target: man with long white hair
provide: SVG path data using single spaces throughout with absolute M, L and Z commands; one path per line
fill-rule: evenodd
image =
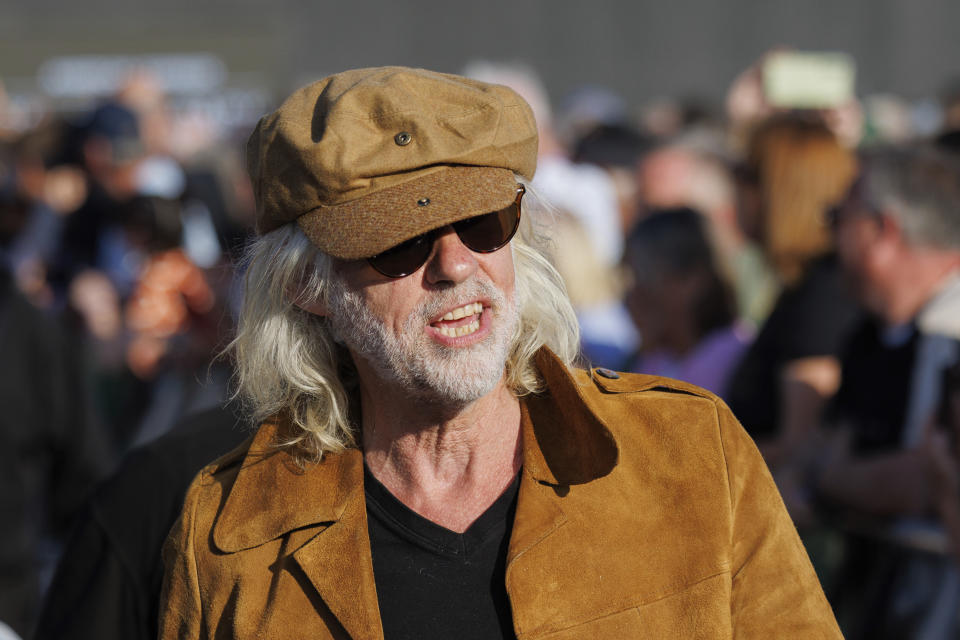
M 239 389 L 259 430 L 245 445 L 206 467 L 194 481 L 164 551 L 166 574 L 161 606 L 161 638 L 368 638 L 839 637 L 836 623 L 765 466 L 755 448 L 723 403 L 702 389 L 667 379 L 573 368 L 578 342 L 576 322 L 559 277 L 537 248 L 544 226 L 543 206 L 525 186 L 536 168 L 536 124 L 528 104 L 504 87 L 428 71 L 391 67 L 344 72 L 303 88 L 259 122 L 248 144 L 248 164 L 257 200 L 259 237 L 249 248 L 244 306 L 233 349 Z

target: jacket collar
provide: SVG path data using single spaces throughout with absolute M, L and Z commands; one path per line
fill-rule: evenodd
M 591 408 L 586 389 L 595 388 L 595 383 L 589 372 L 569 369 L 545 346 L 536 353 L 536 364 L 548 391 L 523 398 L 522 407 L 527 415 L 523 421 L 523 449 L 524 469 L 537 481 L 556 486 L 582 484 L 606 475 L 615 467 L 618 459 L 618 447 L 610 430 Z
M 960 271 L 955 271 L 945 278 L 935 294 L 919 313 L 917 319 L 917 325 L 921 333 L 928 334 L 942 335 L 956 340 L 960 338 Z
M 287 451 L 276 447 L 278 425 L 265 422 L 253 439 L 214 526 L 213 542 L 223 552 L 234 552 L 258 546 L 296 529 L 339 521 L 348 509 L 363 501 L 363 463 L 361 451 L 355 449 L 325 456 L 321 463 L 300 467 Z M 589 372 L 569 369 L 545 346 L 536 355 L 536 366 L 546 382 L 547 392 L 526 397 L 522 400 L 523 424 L 523 456 L 525 473 L 540 482 L 555 486 L 585 483 L 609 473 L 617 463 L 618 447 L 610 431 L 590 408 L 589 395 L 583 391 L 596 385 Z
M 319 464 L 300 466 L 286 449 L 277 448 L 279 424 L 267 422 L 257 431 L 243 460 L 218 516 L 213 531 L 213 541 L 221 551 L 234 552 L 258 546 L 296 529 L 340 519 L 354 493 L 362 493 L 362 457 L 358 450 L 347 450 L 340 454 L 326 456 Z

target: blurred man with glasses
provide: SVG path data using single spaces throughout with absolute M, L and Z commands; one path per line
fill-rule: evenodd
M 942 487 L 934 470 L 957 454 L 948 434 L 955 428 L 939 419 L 950 414 L 940 408 L 950 395 L 948 371 L 960 360 L 960 167 L 952 157 L 922 144 L 869 151 L 862 159 L 861 173 L 842 205 L 830 214 L 838 256 L 855 295 L 870 314 L 850 337 L 842 363 L 842 382 L 827 417 L 835 436 L 831 450 L 817 463 L 816 486 L 848 534 L 848 550 L 834 603 L 841 619 L 848 638 L 954 638 L 958 631 L 957 608 L 960 603 L 960 576 L 950 561 L 948 539 L 935 514 L 938 510 L 953 514 L 960 505 L 960 494 L 955 478 Z

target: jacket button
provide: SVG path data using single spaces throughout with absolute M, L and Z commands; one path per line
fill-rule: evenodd
M 601 376 L 610 379 L 619 379 L 620 375 L 616 372 L 610 369 L 606 368 L 598 368 L 594 371 Z
M 394 137 L 395 143 L 399 146 L 405 146 L 411 142 L 412 138 L 411 133 L 405 132 L 399 132 Z

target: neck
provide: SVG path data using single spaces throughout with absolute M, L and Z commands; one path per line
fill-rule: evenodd
M 500 496 L 519 471 L 521 460 L 520 403 L 502 382 L 485 396 L 464 407 L 453 407 L 427 403 L 412 397 L 408 392 L 379 382 L 375 385 L 361 384 L 361 397 L 363 444 L 365 462 L 373 475 L 396 497 L 419 514 L 453 531 L 462 532 Z
M 960 254 L 946 251 L 941 252 L 931 250 L 925 254 L 915 256 L 913 261 L 902 261 L 902 266 L 898 271 L 898 284 L 893 295 L 889 298 L 883 315 L 887 325 L 896 326 L 913 321 L 928 302 L 935 297 L 946 280 L 960 268 Z M 910 269 L 905 265 L 914 265 Z

